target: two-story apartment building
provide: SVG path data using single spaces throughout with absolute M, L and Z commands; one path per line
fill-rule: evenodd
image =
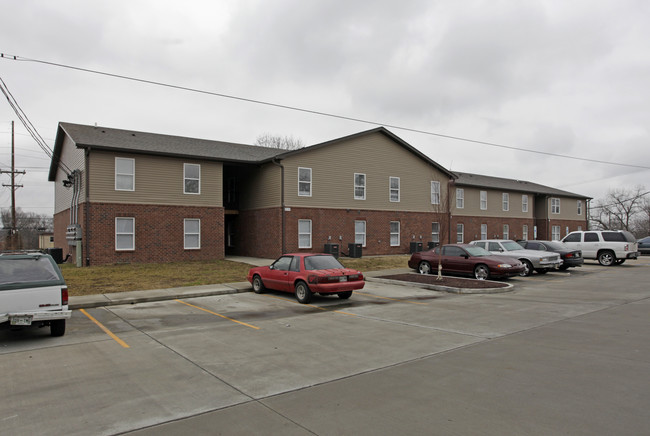
M 558 240 L 571 231 L 587 229 L 587 214 L 586 209 L 588 197 L 525 181 L 466 173 L 456 172 L 457 177 L 452 184 L 450 205 L 452 229 L 456 235 L 454 242 L 468 242 L 472 240 L 493 238 L 514 240 L 521 239 Z

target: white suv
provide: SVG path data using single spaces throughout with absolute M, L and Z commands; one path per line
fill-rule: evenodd
M 584 259 L 597 259 L 600 264 L 604 266 L 608 266 L 621 264 L 628 259 L 635 259 L 639 256 L 638 249 L 638 245 L 633 235 L 629 232 L 621 230 L 610 230 L 606 231 L 576 231 L 570 233 L 561 240 L 570 247 L 582 250 Z

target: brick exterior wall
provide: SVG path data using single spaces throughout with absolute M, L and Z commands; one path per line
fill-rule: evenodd
M 224 210 L 220 207 L 209 208 L 201 207 L 90 203 L 88 244 L 84 240 L 84 265 L 91 265 L 125 263 L 158 263 L 182 261 L 224 259 Z M 135 251 L 116 251 L 115 246 L 115 217 L 126 217 L 135 218 Z M 200 219 L 201 248 L 197 250 L 184 250 L 184 218 Z M 55 246 L 60 247 L 68 247 L 65 237 L 66 228 L 69 223 L 69 211 L 63 211 L 55 216 Z M 82 225 L 84 239 L 86 236 L 84 213 L 80 210 L 78 222 Z M 74 247 L 69 247 L 72 254 L 71 261 L 74 261 Z M 84 209 L 85 203 L 79 208 Z
M 538 235 L 537 236 L 538 240 L 552 240 L 552 226 L 560 226 L 560 237 L 562 238 L 569 233 L 567 232 L 577 231 L 579 226 L 583 230 L 587 230 L 587 220 L 578 221 L 574 220 L 541 219 L 537 219 L 536 222 Z
M 269 258 L 274 258 L 279 257 L 282 253 L 282 245 L 281 241 L 282 229 L 282 222 L 281 207 L 264 209 L 242 211 L 233 219 L 234 223 L 234 247 L 228 251 L 238 255 L 247 256 Z

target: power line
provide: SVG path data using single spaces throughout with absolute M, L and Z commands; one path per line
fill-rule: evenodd
M 415 133 L 494 147 L 549 156 L 595 163 L 643 169 L 648 170 L 650 166 L 629 164 L 585 158 L 517 147 L 485 141 L 477 140 L 396 125 L 369 120 L 287 105 L 215 92 L 209 91 L 140 78 L 85 68 L 25 57 L 0 53 L 0 58 L 10 60 L 25 62 L 31 62 L 100 75 L 137 82 L 191 92 L 219 97 L 305 113 L 350 121 L 392 128 Z

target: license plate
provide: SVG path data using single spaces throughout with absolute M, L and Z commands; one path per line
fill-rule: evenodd
M 348 279 L 347 276 L 341 276 L 339 279 L 340 282 L 347 282 Z
M 31 325 L 32 323 L 32 316 L 16 316 L 11 318 L 10 324 L 13 325 Z

